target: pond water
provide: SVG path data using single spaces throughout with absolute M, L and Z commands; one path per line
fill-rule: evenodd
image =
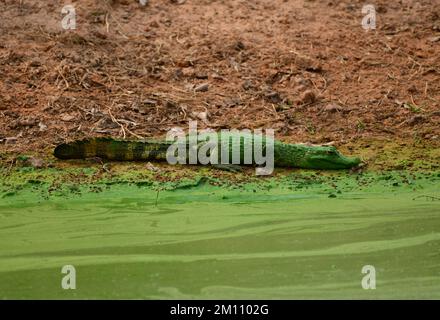
M 128 185 L 115 185 L 99 193 L 85 192 L 79 195 L 44 198 L 35 195 L 35 191 L 26 191 L 0 199 L 0 298 L 78 298 L 239 299 L 346 298 L 350 299 L 405 298 L 440 298 L 440 210 L 439 191 L 434 183 L 421 188 L 400 188 L 396 190 L 376 188 L 338 193 L 329 197 L 328 193 L 310 189 L 292 191 L 284 188 L 232 190 L 206 185 L 193 188 L 157 192 L 151 189 Z M 76 272 L 76 290 L 62 290 L 63 265 L 74 265 Z M 361 287 L 364 265 L 374 266 L 376 273 L 376 290 L 366 290 Z

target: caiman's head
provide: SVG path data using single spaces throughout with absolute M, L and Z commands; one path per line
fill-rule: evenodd
M 308 168 L 315 169 L 346 169 L 354 167 L 360 164 L 361 160 L 356 157 L 347 157 L 343 155 L 333 146 L 314 146 L 309 148 L 308 148 L 305 154 L 304 159 L 303 165 Z

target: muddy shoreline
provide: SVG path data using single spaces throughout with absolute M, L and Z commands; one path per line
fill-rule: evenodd
M 361 27 L 362 5 L 351 1 L 306 1 L 298 0 L 250 1 L 186 1 L 182 6 L 167 0 L 153 0 L 144 8 L 136 1 L 103 1 L 85 0 L 75 4 L 78 18 L 76 30 L 62 30 L 60 13 L 63 3 L 57 0 L 33 1 L 0 1 L 0 148 L 0 155 L 36 152 L 45 157 L 58 143 L 96 136 L 109 136 L 117 138 L 161 137 L 173 126 L 185 127 L 189 119 L 198 120 L 207 128 L 274 128 L 278 139 L 288 142 L 334 143 L 338 146 L 362 149 L 361 143 L 370 139 L 389 141 L 404 145 L 426 143 L 426 148 L 439 148 L 440 98 L 440 41 L 436 41 L 440 28 L 439 0 L 407 1 L 401 4 L 382 0 L 376 1 L 377 29 L 367 32 Z

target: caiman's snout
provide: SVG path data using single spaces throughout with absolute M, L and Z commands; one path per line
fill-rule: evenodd
M 340 154 L 341 159 L 339 163 L 341 169 L 348 168 L 346 169 L 358 166 L 361 162 L 361 159 L 357 157 L 348 157 L 341 155 Z
M 316 150 L 313 154 L 309 154 L 309 163 L 311 164 L 311 168 L 332 169 L 348 169 L 357 166 L 361 163 L 361 159 L 357 157 L 347 157 L 341 154 L 335 147 L 331 146 L 332 147 L 322 147 Z

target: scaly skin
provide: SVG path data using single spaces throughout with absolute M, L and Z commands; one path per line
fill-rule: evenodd
M 132 141 L 116 140 L 109 138 L 95 138 L 58 145 L 54 151 L 54 155 L 60 159 L 82 159 L 96 157 L 109 160 L 120 161 L 166 161 L 167 150 L 174 143 L 166 141 Z M 331 146 L 314 146 L 299 144 L 289 144 L 274 140 L 274 165 L 277 167 L 292 167 L 314 169 L 347 169 L 357 166 L 360 162 L 360 158 L 352 158 L 346 157 L 339 153 L 335 147 Z M 248 135 L 229 133 L 227 137 L 229 142 L 229 152 L 231 152 L 233 145 L 240 143 L 240 164 L 244 164 L 243 145 L 251 145 L 256 138 L 265 148 L 265 139 L 260 136 Z M 204 137 L 210 139 L 212 132 L 198 137 Z M 186 150 L 190 150 L 188 138 L 185 143 Z M 221 139 L 217 144 L 221 147 Z M 252 163 L 255 164 L 255 159 L 252 159 Z M 228 139 L 235 137 L 235 139 Z

